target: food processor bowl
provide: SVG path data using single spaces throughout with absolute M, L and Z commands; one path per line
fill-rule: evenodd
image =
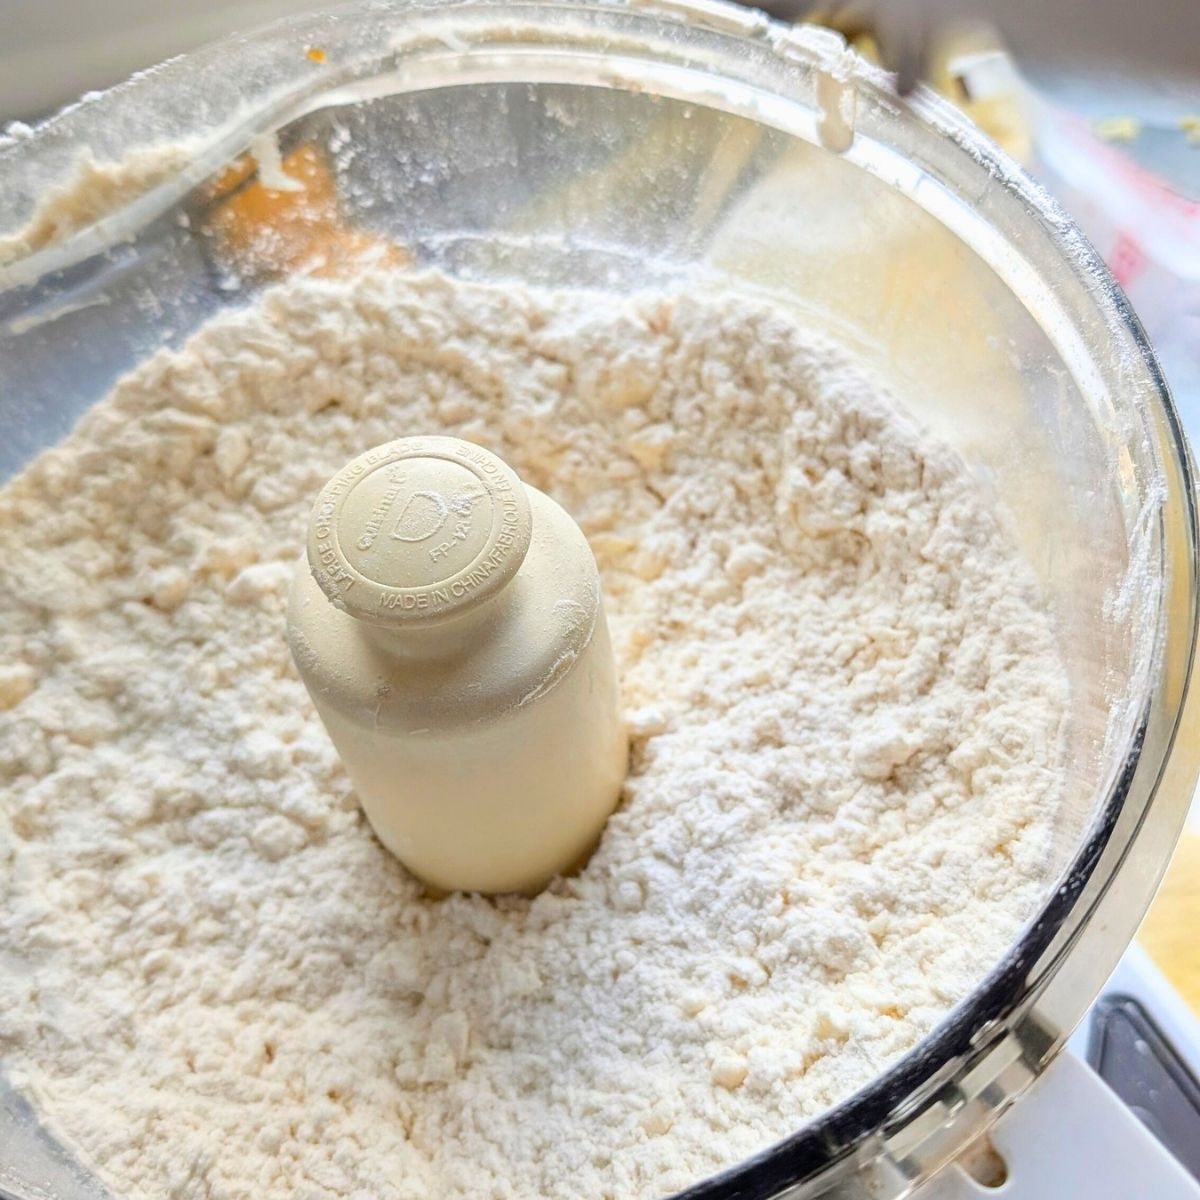
M 582 4 L 420 0 L 365 4 L 274 24 L 174 60 L 73 108 L 1 148 L 0 277 L 0 479 L 58 440 L 136 362 L 288 275 L 383 261 L 475 279 L 608 290 L 737 288 L 768 297 L 874 363 L 915 416 L 958 451 L 1004 514 L 1047 595 L 1071 685 L 1069 772 L 1045 901 L 1003 960 L 919 1045 L 860 1090 L 776 1145 L 681 1194 L 701 1198 L 899 1197 L 962 1150 L 1047 1066 L 1125 948 L 1164 868 L 1194 785 L 1200 751 L 1195 703 L 1186 704 L 1197 631 L 1197 531 L 1192 469 L 1175 413 L 1139 325 L 1104 267 L 1055 204 L 950 106 L 922 90 L 906 101 L 830 32 L 778 25 L 751 11 L 705 0 Z M 32 1148 L 31 1115 L 14 1097 L 0 1135 L 1 1181 L 15 1196 L 100 1194 L 80 1175 L 50 1180 Z M 81 210 L 75 185 L 85 176 L 105 181 L 102 206 Z

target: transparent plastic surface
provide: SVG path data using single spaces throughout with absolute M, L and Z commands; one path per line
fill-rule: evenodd
M 272 26 L 175 61 L 58 118 L 31 139 L 0 150 L 7 193 L 0 229 L 25 226 L 45 190 L 68 180 L 82 146 L 116 162 L 132 149 L 187 138 L 187 153 L 150 186 L 66 236 L 28 245 L 0 273 L 0 478 L 60 438 L 121 373 L 164 343 L 177 344 L 215 311 L 246 303 L 262 286 L 350 251 L 474 278 L 607 288 L 736 286 L 767 294 L 873 359 L 918 418 L 954 445 L 1010 515 L 1016 536 L 1050 597 L 1073 689 L 1070 783 L 1053 853 L 1058 884 L 1007 959 L 917 1048 L 860 1092 L 765 1153 L 689 1190 L 687 1197 L 901 1196 L 982 1130 L 1053 1056 L 1130 939 L 1170 851 L 1194 783 L 1200 740 L 1185 702 L 1196 636 L 1196 525 L 1191 469 L 1170 402 L 1137 324 L 1101 265 L 1054 205 L 946 106 L 926 95 L 904 104 L 832 35 L 777 27 L 754 13 L 706 1 L 638 6 L 458 3 L 369 6 Z M 328 193 L 319 218 L 256 243 L 228 213 L 255 168 L 264 181 L 283 168 Z

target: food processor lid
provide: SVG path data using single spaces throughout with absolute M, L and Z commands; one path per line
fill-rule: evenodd
M 839 38 L 823 30 L 783 27 L 754 12 L 711 0 L 654 0 L 633 4 L 511 4 L 473 0 L 436 0 L 406 4 L 367 4 L 281 22 L 190 54 L 61 114 L 30 136 L 0 146 L 0 168 L 9 184 L 0 209 L 0 231 L 25 228 L 40 201 L 74 175 L 84 146 L 98 163 L 120 162 L 148 144 L 186 144 L 185 158 L 97 219 L 21 243 L 10 236 L 0 275 L 0 326 L 9 344 L 52 323 L 97 259 L 134 262 L 127 242 L 155 220 L 188 218 L 183 201 L 258 137 L 310 112 L 405 91 L 503 81 L 606 87 L 712 107 L 814 145 L 836 143 L 846 161 L 898 191 L 954 232 L 1026 305 L 1043 309 L 1065 363 L 1108 406 L 1126 485 L 1142 506 L 1132 521 L 1129 603 L 1146 605 L 1128 710 L 1113 715 L 1119 746 L 1092 823 L 1049 899 L 1003 962 L 922 1042 L 868 1085 L 782 1142 L 685 1192 L 689 1200 L 718 1196 L 767 1197 L 807 1182 L 802 1194 L 818 1194 L 847 1173 L 867 1172 L 881 1196 L 894 1193 L 938 1166 L 1025 1087 L 1061 1043 L 1132 934 L 1167 857 L 1195 776 L 1194 752 L 1172 754 L 1186 721 L 1195 731 L 1195 704 L 1186 710 L 1197 629 L 1197 520 L 1193 471 L 1176 414 L 1142 329 L 1106 269 L 1057 205 L 955 110 L 926 91 L 900 103 L 882 73 L 848 54 Z M 296 48 L 321 47 L 320 65 Z M 38 433 L 19 452 L 39 448 Z

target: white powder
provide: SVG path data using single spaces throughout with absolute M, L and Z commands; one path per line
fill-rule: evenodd
M 186 141 L 135 149 L 116 162 L 99 162 L 89 149 L 79 156 L 69 177 L 63 182 L 45 191 L 27 224 L 18 230 L 0 234 L 0 267 L 64 240 L 116 212 L 179 171 L 192 159 L 197 147 Z
M 1065 678 L 1028 575 L 961 463 L 922 438 L 855 363 L 767 306 L 738 299 L 553 297 L 380 272 L 349 283 L 294 282 L 205 327 L 181 352 L 158 352 L 0 496 L 0 783 L 10 797 L 2 817 L 0 1048 L 6 1069 L 121 1197 L 593 1199 L 667 1194 L 768 1145 L 859 1086 L 921 1037 L 994 963 L 1038 902 L 1060 784 Z M 578 518 L 599 558 L 635 747 L 626 796 L 588 868 L 534 899 L 426 898 L 373 839 L 287 655 L 283 600 L 314 495 L 330 474 L 362 449 L 403 434 L 447 431 L 489 446 Z

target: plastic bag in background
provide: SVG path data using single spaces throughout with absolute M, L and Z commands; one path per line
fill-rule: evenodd
M 1192 442 L 1200 444 L 1200 147 L 1187 120 L 1165 118 L 1161 112 L 1139 119 L 1139 96 L 1118 91 L 1106 96 L 1098 83 L 1076 80 L 1055 90 L 1055 99 L 1025 81 L 1005 53 L 993 52 L 959 57 L 952 66 L 972 102 L 1006 100 L 1022 113 L 1029 132 L 1028 151 L 1018 157 L 1077 221 L 1126 292 L 1154 345 Z M 1138 161 L 1133 152 L 1152 138 L 1169 146 L 1175 169 L 1168 175 Z M 1130 105 L 1129 115 L 1115 113 L 1113 106 Z M 1116 119 L 1098 121 L 1100 112 Z
M 1032 170 L 1078 221 L 1128 295 L 1156 349 L 1191 439 L 1200 441 L 1200 201 L 1186 197 L 1116 147 L 1099 140 L 1088 121 L 1045 104 L 1035 131 Z M 1200 149 L 1196 149 L 1197 171 L 1200 175 Z

